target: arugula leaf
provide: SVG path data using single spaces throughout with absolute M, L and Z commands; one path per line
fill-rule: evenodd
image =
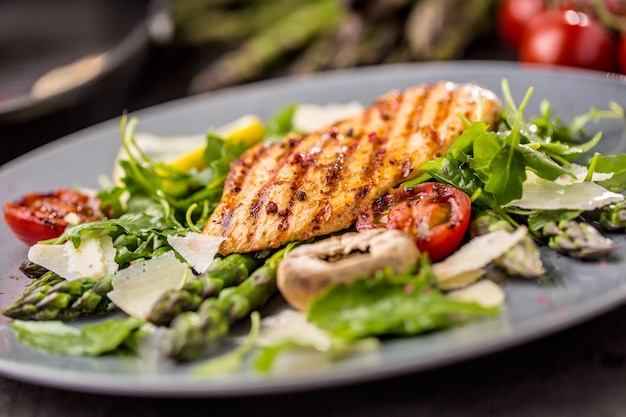
M 129 196 L 131 200 L 142 197 L 155 201 L 163 201 L 171 208 L 173 217 L 179 221 L 184 222 L 190 206 L 195 205 L 199 208 L 191 213 L 194 221 L 203 221 L 218 203 L 221 197 L 224 183 L 230 168 L 230 164 L 242 154 L 245 148 L 242 142 L 226 140 L 209 131 L 203 158 L 207 165 L 204 169 L 181 172 L 166 163 L 155 161 L 145 155 L 135 141 L 134 131 L 138 121 L 132 117 L 129 121 L 125 114 L 120 121 L 122 144 L 129 158 L 119 162 L 125 174 L 121 180 L 124 185 L 101 191 L 99 195 L 103 202 L 104 211 L 110 217 L 118 217 L 126 211 L 126 203 L 123 199 Z
M 503 205 L 513 200 L 521 197 L 523 193 L 523 183 L 526 178 L 525 165 L 525 160 L 522 153 L 517 146 L 505 145 L 493 158 L 489 166 L 489 170 L 491 174 L 485 185 L 485 190 L 494 196 L 498 204 Z
M 596 172 L 607 173 L 613 173 L 613 176 L 609 179 L 597 183 L 614 192 L 621 192 L 626 189 L 626 154 L 620 154 L 618 155 L 613 155 L 599 156 L 595 161 L 595 166 L 594 168 Z
M 67 228 L 63 234 L 53 242 L 59 244 L 68 240 L 72 241 L 74 247 L 79 247 L 82 239 L 107 235 L 111 236 L 116 252 L 116 261 L 122 269 L 133 261 L 140 259 L 149 259 L 171 249 L 167 241 L 168 236 L 178 236 L 186 234 L 188 230 L 174 219 L 166 206 L 145 198 L 138 198 L 133 200 L 129 207 L 130 211 L 116 218 L 74 225 Z
M 282 139 L 282 138 L 293 130 L 293 126 L 292 122 L 293 116 L 298 106 L 298 103 L 291 103 L 284 106 L 280 109 L 265 122 L 266 128 L 266 140 L 274 142 Z
M 473 157 L 470 163 L 470 167 L 478 174 L 483 181 L 487 181 L 491 175 L 491 170 L 490 166 L 493 159 L 500 151 L 502 148 L 501 141 L 496 133 L 492 132 L 485 132 L 474 138 Z
M 533 144 L 520 144 L 518 148 L 523 156 L 526 167 L 544 179 L 554 180 L 563 175 L 573 176 L 570 170 L 557 163 L 547 155 L 539 150 L 542 147 L 538 147 Z
M 448 149 L 445 154 L 446 157 L 452 159 L 463 160 L 465 156 L 471 153 L 475 147 L 476 140 L 484 134 L 488 134 L 488 126 L 483 122 L 476 122 L 467 127 Z
M 136 318 L 130 317 L 123 320 L 107 320 L 101 323 L 86 325 L 81 328 L 82 340 L 84 348 L 85 354 L 89 356 L 97 356 L 115 351 L 121 347 L 127 347 L 133 345 L 131 338 L 138 330 L 142 326 L 144 322 Z
M 469 195 L 473 195 L 485 185 L 482 182 L 475 173 L 465 162 L 441 157 L 428 162 L 422 166 L 422 170 L 427 173 L 435 179 L 440 182 L 455 186 Z

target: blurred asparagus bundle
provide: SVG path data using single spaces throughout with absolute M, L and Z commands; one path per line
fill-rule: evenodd
M 469 44 L 492 28 L 493 9 L 497 0 L 280 0 L 172 0 L 170 13 L 176 31 L 175 43 L 189 47 L 225 51 L 199 71 L 191 83 L 190 92 L 197 93 L 277 75 L 302 74 L 326 70 L 384 63 L 430 60 L 446 60 L 460 58 Z

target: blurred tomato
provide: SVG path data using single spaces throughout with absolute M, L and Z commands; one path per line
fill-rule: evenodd
M 524 62 L 554 65 L 560 65 L 584 68 L 603 71 L 614 71 L 616 67 L 616 41 L 611 33 L 607 31 L 601 23 L 585 14 L 571 10 L 547 10 L 540 13 L 530 20 L 519 50 L 519 59 Z
M 516 50 L 520 45 L 524 34 L 526 23 L 535 15 L 545 9 L 544 0 L 504 0 L 499 2 L 497 16 L 497 24 L 500 35 L 506 44 Z
M 626 32 L 624 33 L 623 33 L 620 40 L 619 47 L 618 56 L 620 69 L 623 74 L 626 74 Z
M 621 16 L 626 16 L 626 0 L 605 0 L 604 3 L 608 11 L 614 15 Z

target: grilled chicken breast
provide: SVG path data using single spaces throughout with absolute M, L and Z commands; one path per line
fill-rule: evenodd
M 202 233 L 226 237 L 219 250 L 224 255 L 235 252 L 244 253 L 279 247 L 289 242 L 328 234 L 348 228 L 355 222 L 361 210 L 402 182 L 417 177 L 421 164 L 442 154 L 465 128 L 459 113 L 471 121 L 481 120 L 492 126 L 497 122 L 503 106 L 495 94 L 475 84 L 455 84 L 448 81 L 434 84 L 417 86 L 401 92 L 393 91 L 380 97 L 359 115 L 330 125 L 318 131 L 302 135 L 290 135 L 280 142 L 260 144 L 252 148 L 233 164 L 225 185 L 222 199 L 209 219 Z

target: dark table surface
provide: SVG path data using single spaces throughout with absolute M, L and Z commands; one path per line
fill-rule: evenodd
M 241 416 L 435 416 L 442 417 L 465 416 L 626 416 L 626 305 L 576 326 L 541 339 L 494 354 L 424 372 L 346 386 L 291 393 L 252 397 L 196 399 L 140 398 L 78 393 L 34 385 L 0 377 L 0 417 L 121 416 Z M 80 105 L 68 113 L 39 118 L 25 123 L 0 128 L 3 149 L 0 162 L 4 163 L 35 147 L 95 123 L 119 116 L 122 108 L 132 111 L 170 100 L 186 96 L 189 79 L 201 64 L 200 57 L 184 52 L 175 52 L 158 48 L 152 50 L 137 80 L 125 92 L 123 100 L 113 105 L 102 101 Z M 479 46 L 469 50 L 464 59 L 509 59 L 511 55 L 499 48 Z

